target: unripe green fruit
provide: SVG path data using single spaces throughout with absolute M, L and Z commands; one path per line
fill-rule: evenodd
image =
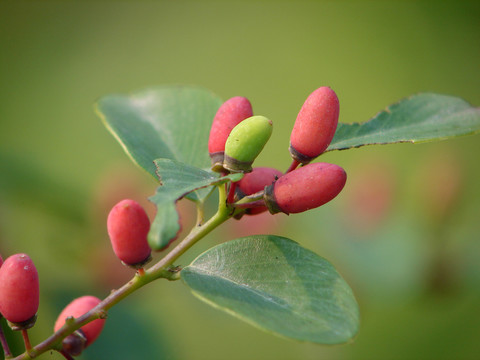
M 34 325 L 39 303 L 39 280 L 37 271 L 31 259 L 25 254 L 16 254 L 7 258 L 0 268 L 0 313 L 11 323 L 10 326 L 15 330 L 25 329 Z
M 291 134 L 289 150 L 293 159 L 301 163 L 306 164 L 321 154 L 327 149 L 335 134 L 338 123 L 339 111 L 339 103 L 338 98 L 334 91 L 328 87 L 320 87 L 309 95 L 302 107 L 297 117 Z
M 245 119 L 253 115 L 252 107 L 248 99 L 243 97 L 238 96 L 228 100 L 220 106 L 213 120 L 208 143 L 208 148 L 212 163 L 212 170 L 219 172 L 224 171 L 223 166 L 225 143 L 232 129 L 239 123 Z
M 147 238 L 150 228 L 150 221 L 145 211 L 141 205 L 134 200 L 126 199 L 121 201 L 113 207 L 108 216 L 107 221 L 107 228 L 113 249 L 117 257 L 125 264 L 136 268 L 141 267 L 151 259 L 151 250 L 148 244 Z
M 272 214 L 282 212 L 287 214 L 292 213 L 298 213 L 321 206 L 336 197 L 342 190 L 346 182 L 346 173 L 341 167 L 333 164 L 323 163 L 313 163 L 299 168 L 283 176 L 274 183 L 265 189 L 265 201 L 268 208 Z
M 256 115 L 244 120 L 235 127 L 231 132 L 225 144 L 225 149 L 224 168 L 232 172 L 252 172 L 252 163 L 262 150 L 272 133 L 272 121 L 263 116 Z
M 64 309 L 59 315 L 54 326 L 54 332 L 58 331 L 65 323 L 66 317 L 72 317 L 77 318 L 83 315 L 99 304 L 101 300 L 93 296 L 83 296 L 74 300 L 64 308 Z M 106 319 L 96 319 L 80 328 L 80 330 L 86 339 L 85 347 L 90 346 L 100 334 L 103 328 Z

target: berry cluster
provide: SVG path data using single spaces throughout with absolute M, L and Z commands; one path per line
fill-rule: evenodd
M 36 321 L 39 304 L 39 278 L 35 265 L 29 256 L 25 254 L 15 254 L 4 260 L 0 255 L 0 316 L 4 316 L 12 330 L 21 330 L 24 337 L 27 351 L 31 350 L 26 330 L 34 326 Z M 136 202 L 132 200 L 123 200 L 114 206 L 108 217 L 107 226 L 113 249 L 117 256 L 124 264 L 143 271 L 143 265 L 151 259 L 151 250 L 147 242 L 147 237 L 150 227 L 150 221 L 144 209 Z M 85 348 L 95 341 L 101 332 L 105 321 L 102 317 L 91 321 L 63 339 L 61 353 L 67 358 L 80 355 Z M 83 296 L 74 300 L 63 309 L 56 321 L 54 327 L 55 332 L 61 330 L 65 323 L 72 322 L 74 318 L 78 318 L 96 307 L 102 302 L 99 298 L 92 296 Z M 6 342 L 2 341 L 2 345 L 7 355 L 9 353 Z
M 212 170 L 223 174 L 234 173 L 245 173 L 242 179 L 229 185 L 226 205 L 234 209 L 227 217 L 239 218 L 245 214 L 253 215 L 268 211 L 273 214 L 280 212 L 288 214 L 301 212 L 318 207 L 333 199 L 345 187 L 346 173 L 340 166 L 324 163 L 309 163 L 325 151 L 333 137 L 338 123 L 339 105 L 337 95 L 329 87 L 320 87 L 309 96 L 300 110 L 291 134 L 289 150 L 293 161 L 286 173 L 270 167 L 252 167 L 253 162 L 262 150 L 272 134 L 272 121 L 263 116 L 253 115 L 252 106 L 246 98 L 234 97 L 224 103 L 219 109 L 213 121 L 208 144 L 208 148 L 212 163 Z M 35 324 L 39 303 L 39 282 L 37 270 L 27 254 L 17 254 L 9 257 L 4 261 L 0 255 L 0 315 L 5 317 L 12 329 L 22 331 L 27 351 L 32 350 L 26 330 Z M 110 211 L 107 221 L 107 229 L 113 250 L 122 263 L 137 270 L 138 277 L 146 275 L 144 265 L 151 260 L 151 249 L 147 240 L 151 221 L 142 206 L 134 200 L 127 199 L 119 202 Z M 99 336 L 105 323 L 106 309 L 101 300 L 93 296 L 83 296 L 74 300 L 64 308 L 55 322 L 54 331 L 60 333 L 64 330 L 62 345 L 58 350 L 68 359 L 77 356 Z M 2 347 L 7 347 L 1 333 Z M 75 327 L 67 328 L 80 318 Z
M 310 162 L 324 152 L 332 140 L 337 127 L 339 114 L 339 101 L 334 91 L 328 87 L 320 87 L 309 95 L 299 112 L 291 133 L 289 151 L 293 160 L 292 164 L 285 174 L 276 169 L 267 167 L 252 168 L 252 164 L 272 134 L 272 121 L 262 116 L 254 116 L 250 102 L 244 97 L 235 97 L 227 100 L 219 109 L 213 121 L 208 144 L 208 148 L 212 163 L 212 170 L 223 174 L 239 172 L 246 173 L 241 180 L 231 186 L 228 201 L 233 205 L 244 209 L 240 216 L 244 214 L 254 215 L 269 210 L 272 214 L 282 212 L 287 214 L 298 213 L 321 206 L 336 197 L 344 187 L 346 180 L 346 173 L 342 168 L 334 164 Z

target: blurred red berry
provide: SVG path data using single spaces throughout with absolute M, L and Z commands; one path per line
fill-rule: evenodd
M 265 187 L 270 185 L 284 174 L 276 169 L 268 167 L 258 167 L 254 168 L 252 172 L 245 174 L 243 178 L 237 183 L 236 190 L 236 198 L 239 199 L 243 198 L 244 196 L 251 195 L 260 191 L 264 191 Z M 261 213 L 267 210 L 267 206 L 263 206 L 259 207 L 253 207 L 246 210 L 246 214 L 252 215 Z
M 150 227 L 150 221 L 143 207 L 134 200 L 127 199 L 119 202 L 112 208 L 107 219 L 107 228 L 113 249 L 117 257 L 124 263 L 131 266 L 143 266 L 150 258 L 151 250 L 148 244 L 147 237 Z
M 333 138 L 337 127 L 339 115 L 339 101 L 337 96 L 331 88 L 327 87 L 320 87 L 309 95 L 302 107 L 298 115 L 291 133 L 289 150 L 293 159 L 301 163 L 306 164 L 321 154 L 326 150 Z
M 66 318 L 71 316 L 72 317 L 77 318 L 83 315 L 98 305 L 102 301 L 98 298 L 93 296 L 82 296 L 69 303 L 59 315 L 54 326 L 54 332 L 58 331 L 65 323 Z M 80 328 L 86 339 L 85 347 L 93 343 L 100 334 L 103 328 L 106 319 L 96 319 Z
M 283 212 L 287 214 L 292 213 L 298 213 L 318 207 L 328 202 L 337 196 L 343 188 L 346 182 L 346 173 L 341 167 L 333 164 L 323 163 L 313 163 L 297 169 L 283 176 L 273 184 L 266 188 L 265 195 L 265 201 L 271 213 Z
M 243 120 L 252 116 L 253 112 L 252 107 L 248 99 L 244 97 L 233 97 L 221 105 L 216 114 L 213 120 L 208 143 L 208 150 L 211 158 L 213 171 L 221 172 L 223 168 L 224 152 L 226 141 L 232 129 Z
M 24 254 L 16 254 L 7 258 L 0 269 L 0 312 L 9 322 L 17 324 L 27 322 L 32 319 L 34 319 L 38 309 L 39 303 L 39 280 L 37 271 L 32 261 L 28 255 Z M 25 324 L 26 327 L 33 326 L 34 320 L 29 325 Z

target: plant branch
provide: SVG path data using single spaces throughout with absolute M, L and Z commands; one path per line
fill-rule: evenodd
M 204 202 L 200 201 L 195 201 L 195 203 L 197 211 L 196 225 L 197 227 L 202 225 L 204 221 L 205 212 L 204 209 Z
M 146 272 L 148 276 L 160 277 L 161 272 L 173 264 L 173 262 L 198 241 L 233 215 L 226 202 L 227 198 L 225 187 L 221 185 L 217 186 L 219 193 L 219 205 L 217 213 L 204 224 L 200 226 L 195 227 L 176 247 L 157 263 Z
M 248 204 L 261 200 L 263 200 L 264 194 L 264 190 L 252 194 L 251 195 L 245 196 L 241 199 L 233 204 L 234 207 L 237 207 L 244 204 Z
M 28 334 L 28 331 L 26 329 L 22 329 L 21 331 L 27 353 L 30 352 L 31 348 L 32 348 Z
M 9 359 L 12 357 L 12 353 L 10 351 L 8 343 L 4 334 L 2 327 L 0 323 L 0 342 L 4 352 L 4 355 L 5 359 Z M 1 320 L 1 316 L 0 314 L 0 318 Z
M 300 162 L 296 161 L 298 160 L 293 160 L 290 166 L 285 173 L 285 174 L 290 172 L 296 169 L 300 163 Z
M 137 274 L 128 282 L 118 289 L 114 291 L 95 307 L 83 315 L 66 324 L 51 336 L 39 344 L 28 351 L 14 358 L 14 360 L 21 360 L 32 359 L 51 349 L 56 349 L 61 351 L 61 343 L 64 338 L 80 328 L 84 325 L 96 319 L 102 318 L 106 318 L 108 310 L 116 304 L 135 291 L 147 284 L 159 278 L 165 278 L 169 280 L 179 280 L 179 269 L 172 267 L 173 262 L 177 259 L 199 240 L 205 236 L 222 223 L 232 216 L 233 210 L 226 204 L 226 192 L 223 185 L 217 186 L 219 193 L 219 205 L 217 213 L 204 224 L 199 226 L 195 226 L 189 234 L 170 252 L 156 264 L 141 274 Z

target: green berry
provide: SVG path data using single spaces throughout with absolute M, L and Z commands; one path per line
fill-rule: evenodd
M 224 168 L 232 172 L 252 172 L 252 163 L 262 150 L 272 133 L 272 121 L 263 116 L 256 115 L 246 119 L 233 128 L 225 144 L 225 149 Z

